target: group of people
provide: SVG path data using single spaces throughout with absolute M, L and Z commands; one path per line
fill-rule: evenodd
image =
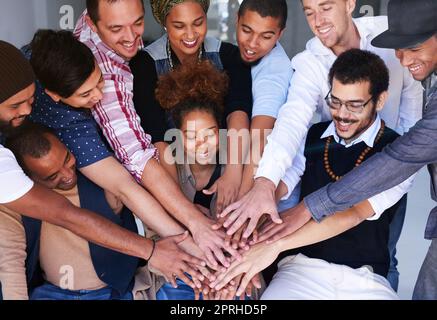
M 301 0 L 303 11 L 314 35 L 303 52 L 290 59 L 279 42 L 286 27 L 288 8 L 285 0 L 242 0 L 236 19 L 237 46 L 206 35 L 209 0 L 150 0 L 153 15 L 165 32 L 162 37 L 148 45 L 143 44 L 145 3 L 141 0 L 86 0 L 86 8 L 73 31 L 38 30 L 29 44 L 20 49 L 0 40 L 0 297 L 4 299 L 72 299 L 76 300 L 115 299 L 397 299 L 398 280 L 396 246 L 405 218 L 407 195 L 418 169 L 437 160 L 435 132 L 437 49 L 437 3 L 432 0 L 389 0 L 387 17 L 352 18 L 356 0 Z M 433 241 L 419 276 L 413 299 L 437 299 L 437 243 Z M 434 211 L 430 214 L 425 237 L 437 238 L 437 219 Z M 437 175 L 433 165 L 429 166 L 432 179 Z

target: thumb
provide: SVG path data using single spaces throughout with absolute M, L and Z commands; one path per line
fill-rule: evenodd
M 283 222 L 283 221 L 280 217 L 277 211 L 278 210 L 275 210 L 269 213 L 269 214 L 271 218 L 272 221 L 277 224 L 282 224 Z
M 204 188 L 203 193 L 207 195 L 211 195 L 217 192 L 217 182 L 213 184 L 213 187 L 212 185 L 209 189 L 205 189 Z
M 216 231 L 222 228 L 223 224 L 218 222 L 216 222 L 216 223 L 212 225 L 212 229 L 215 231 Z
M 184 233 L 174 236 L 173 235 L 173 240 L 178 244 L 184 241 L 188 236 L 188 231 L 185 231 Z

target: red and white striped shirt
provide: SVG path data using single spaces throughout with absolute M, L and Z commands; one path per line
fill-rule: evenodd
M 149 159 L 153 157 L 157 158 L 157 149 L 152 145 L 150 135 L 145 133 L 140 124 L 140 119 L 135 110 L 133 102 L 133 77 L 128 63 L 113 50 L 106 46 L 97 34 L 87 24 L 85 19 L 86 9 L 77 22 L 74 32 L 75 37 L 77 38 L 91 49 L 102 72 L 105 82 L 103 93 L 103 99 L 95 105 L 92 111 L 94 118 L 102 130 L 105 137 L 114 151 L 117 158 L 134 177 L 140 182 L 143 171 Z

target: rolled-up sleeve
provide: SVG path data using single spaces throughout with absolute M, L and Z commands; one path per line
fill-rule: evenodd
M 416 174 L 415 174 L 400 184 L 376 195 L 369 199 L 368 200 L 374 211 L 374 215 L 366 220 L 377 220 L 382 215 L 384 211 L 388 209 L 398 202 L 402 197 L 404 195 L 410 191 L 413 185 Z

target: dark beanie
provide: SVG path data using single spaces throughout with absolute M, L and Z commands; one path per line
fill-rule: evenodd
M 0 103 L 2 103 L 29 86 L 35 81 L 35 77 L 31 65 L 21 52 L 14 46 L 4 41 L 0 40 Z

